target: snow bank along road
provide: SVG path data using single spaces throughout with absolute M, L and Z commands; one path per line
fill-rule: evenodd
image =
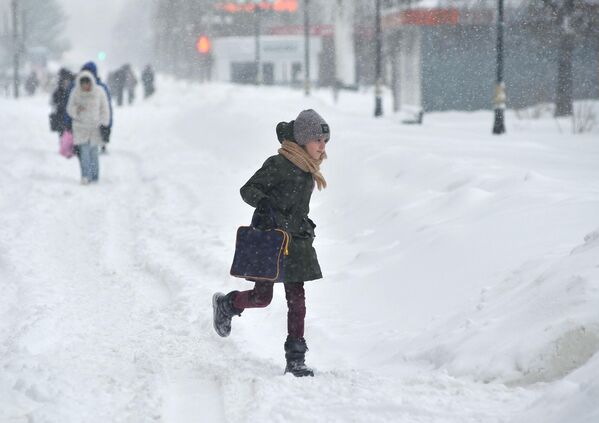
M 370 119 L 370 95 L 347 94 L 334 106 L 325 92 L 307 100 L 293 91 L 220 85 L 194 86 L 164 80 L 156 97 L 143 104 L 117 109 L 110 154 L 101 158 L 100 185 L 80 187 L 77 163 L 57 155 L 57 139 L 46 130 L 47 98 L 0 99 L 0 289 L 0 422 L 256 422 L 425 422 L 596 421 L 598 385 L 585 375 L 599 368 L 598 270 L 599 266 L 599 142 L 591 136 L 558 135 L 551 121 L 511 122 L 506 137 L 490 137 L 490 113 L 432 115 L 423 127 L 404 127 L 390 119 Z M 228 276 L 236 227 L 249 221 L 251 209 L 240 200 L 237 190 L 277 146 L 273 125 L 313 106 L 330 122 L 333 136 L 323 170 L 331 188 L 314 195 L 312 216 L 318 225 L 316 245 L 326 278 L 307 286 L 309 363 L 317 369 L 317 377 L 302 380 L 282 375 L 286 309 L 281 288 L 269 309 L 246 313 L 234 321 L 233 336 L 223 341 L 212 332 L 210 299 L 212 291 L 246 287 Z

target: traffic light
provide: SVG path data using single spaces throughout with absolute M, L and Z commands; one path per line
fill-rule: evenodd
M 211 42 L 210 40 L 207 36 L 203 35 L 199 37 L 198 38 L 196 44 L 196 50 L 202 55 L 206 55 L 210 53 L 211 53 Z

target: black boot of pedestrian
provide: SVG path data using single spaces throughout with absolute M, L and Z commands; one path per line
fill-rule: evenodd
M 314 376 L 313 370 L 305 365 L 305 354 L 308 350 L 306 342 L 304 338 L 296 339 L 288 337 L 284 345 L 287 364 L 285 369 L 285 373 L 290 373 L 297 377 Z
M 222 293 L 218 292 L 214 294 L 212 299 L 213 311 L 213 326 L 218 335 L 222 337 L 228 337 L 231 331 L 231 320 L 234 315 L 240 316 L 243 310 L 240 310 L 234 307 L 233 300 L 238 291 L 232 291 L 226 295 Z

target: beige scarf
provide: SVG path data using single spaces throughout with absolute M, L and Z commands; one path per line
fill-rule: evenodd
M 290 141 L 282 141 L 282 147 L 277 151 L 302 170 L 311 173 L 317 185 L 318 190 L 328 187 L 326 181 L 320 171 L 320 165 L 327 157 L 325 152 L 319 160 L 314 160 L 302 147 L 295 143 Z

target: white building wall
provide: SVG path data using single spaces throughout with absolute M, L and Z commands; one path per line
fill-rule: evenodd
M 422 110 L 422 96 L 421 53 L 421 28 L 413 26 L 402 28 L 399 55 L 398 71 L 399 83 L 399 102 L 402 110 L 418 112 Z
M 354 0 L 336 0 L 335 5 L 335 30 L 334 34 L 335 44 L 335 66 L 336 80 L 346 86 L 352 86 L 356 84 L 355 52 L 353 35 L 354 33 Z
M 269 35 L 260 37 L 260 55 L 261 63 L 272 63 L 274 67 L 274 73 L 275 83 L 287 83 L 291 81 L 292 67 L 294 63 L 300 63 L 302 70 L 298 78 L 302 82 L 304 78 L 304 36 L 275 36 Z M 224 82 L 231 82 L 231 63 L 255 63 L 255 37 L 224 37 L 213 39 L 213 80 Z M 319 56 L 322 50 L 322 43 L 320 37 L 310 37 L 310 74 L 312 82 L 318 81 Z

